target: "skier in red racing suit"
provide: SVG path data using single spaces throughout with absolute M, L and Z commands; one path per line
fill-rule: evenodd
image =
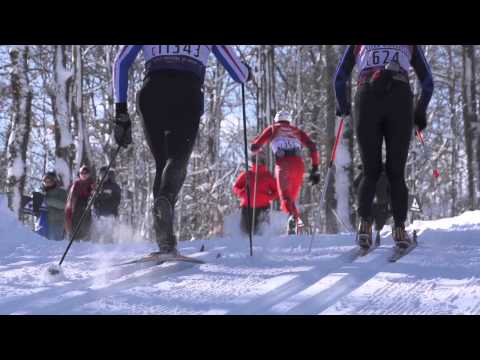
M 291 120 L 291 114 L 287 111 L 279 111 L 276 115 L 273 124 L 263 130 L 263 132 L 252 141 L 251 151 L 255 153 L 259 151 L 265 144 L 270 143 L 275 157 L 275 175 L 280 199 L 281 209 L 286 213 L 290 214 L 288 231 L 290 235 L 295 232 L 295 226 L 303 226 L 298 209 L 296 207 L 295 203 L 300 192 L 303 181 L 303 176 L 305 168 L 301 153 L 302 146 L 306 147 L 310 150 L 310 154 L 312 162 L 309 179 L 312 184 L 318 184 L 320 179 L 318 171 L 319 161 L 319 154 L 316 146 L 307 134 L 300 129 L 290 124 Z

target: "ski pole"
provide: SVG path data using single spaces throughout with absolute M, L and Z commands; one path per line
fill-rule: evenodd
M 430 164 L 434 170 L 433 171 L 433 176 L 434 178 L 438 178 L 440 175 L 440 174 L 439 170 L 435 167 L 433 165 L 430 157 L 427 153 L 427 146 L 424 141 L 423 132 L 417 129 L 416 130 L 416 134 L 417 138 L 422 145 L 423 146 L 424 154 L 427 155 L 427 158 L 430 163 Z
M 252 235 L 253 237 L 253 229 L 255 228 L 256 224 L 255 218 L 256 208 L 255 204 L 256 204 L 257 187 L 258 177 L 258 155 L 256 155 L 255 158 L 255 164 L 256 170 L 255 174 L 254 187 L 253 207 L 252 216 L 252 224 L 253 224 L 251 228 Z
M 112 164 L 115 160 L 121 148 L 119 144 L 111 159 L 106 171 L 103 176 L 98 186 L 95 190 L 88 203 L 86 208 L 82 213 L 82 215 L 73 232 L 68 245 L 58 265 L 59 268 L 62 264 L 74 240 L 78 233 L 83 222 L 86 217 L 88 212 L 92 206 L 96 199 L 98 195 L 102 192 L 104 183 L 107 177 Z M 59 270 L 55 268 L 50 268 L 49 271 L 52 275 L 58 274 Z
M 322 191 L 320 202 L 319 209 L 321 209 L 323 204 L 330 179 L 331 175 L 331 171 L 336 158 L 336 153 L 340 138 L 343 131 L 344 123 L 344 118 L 341 118 L 341 120 L 338 129 L 335 142 L 332 151 L 332 153 L 328 168 L 327 173 Z M 311 237 L 309 248 L 309 253 L 311 250 L 312 245 L 313 241 L 313 236 Z
M 245 88 L 243 83 L 242 86 L 242 104 L 243 116 L 244 138 L 244 149 L 245 155 L 246 177 L 247 204 L 248 214 L 252 213 L 252 209 L 250 201 L 250 184 L 248 162 L 247 136 L 246 117 L 245 93 Z M 248 228 L 250 229 L 249 233 L 250 249 L 250 256 L 253 256 L 252 232 L 252 224 L 251 217 L 247 215 L 248 221 Z
M 340 136 L 343 130 L 344 123 L 344 119 L 342 118 L 338 129 L 335 142 L 333 147 L 331 159 L 329 163 L 328 169 L 327 171 L 326 180 L 323 187 L 322 192 L 320 203 L 320 208 L 325 199 L 326 191 L 328 187 L 329 181 L 331 176 L 331 172 L 334 162 L 336 158 L 336 153 L 338 145 L 340 140 Z

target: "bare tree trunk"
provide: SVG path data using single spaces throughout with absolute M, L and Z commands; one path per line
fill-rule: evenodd
M 475 180 L 474 159 L 474 134 L 476 123 L 477 125 L 475 90 L 475 68 L 474 49 L 473 45 L 464 45 L 462 54 L 463 58 L 463 105 L 464 127 L 465 145 L 467 157 L 468 183 L 468 205 L 470 210 L 474 210 L 476 207 Z
M 12 63 L 11 81 L 12 93 L 12 123 L 10 135 L 8 141 L 7 165 L 8 205 L 15 213 L 20 220 L 21 217 L 21 198 L 25 187 L 26 171 L 26 156 L 31 126 L 31 113 L 32 93 L 29 84 L 27 75 L 28 71 L 28 60 L 29 46 L 15 46 L 10 51 L 10 56 Z
M 458 128 L 458 121 L 456 113 L 456 75 L 453 55 L 452 46 L 448 46 L 448 56 L 449 60 L 448 77 L 450 81 L 449 92 L 450 125 L 453 136 L 452 137 L 451 148 L 452 146 L 450 171 L 451 177 L 451 190 L 450 188 L 451 199 L 450 216 L 452 217 L 457 214 L 457 171 L 458 149 L 458 144 L 457 140 L 459 135 Z
M 68 104 L 69 94 L 69 85 L 72 74 L 66 68 L 66 62 L 65 45 L 55 45 L 54 68 L 54 92 L 52 97 L 53 115 L 55 123 L 55 167 L 57 174 L 61 181 L 63 187 L 69 189 L 72 179 L 73 143 L 70 127 L 70 113 Z
M 275 45 L 260 45 L 258 62 L 260 82 L 259 91 L 257 98 L 258 103 L 257 120 L 257 132 L 261 131 L 268 126 L 272 124 L 276 109 L 276 101 L 275 96 L 276 92 L 275 83 L 275 55 Z M 274 162 L 272 154 L 270 151 L 265 151 L 267 158 L 267 165 L 272 173 L 274 170 Z M 276 200 L 273 205 L 273 209 L 279 210 L 279 204 Z
M 327 127 L 326 131 L 328 148 L 329 149 L 328 158 L 331 158 L 331 153 L 335 140 L 336 117 L 335 112 L 335 94 L 331 85 L 335 74 L 335 53 L 332 45 L 328 45 L 324 47 L 325 51 L 325 58 L 327 70 L 327 81 L 330 86 L 328 86 L 326 91 L 327 95 L 327 104 L 326 108 L 327 120 Z M 337 210 L 338 198 L 336 186 L 336 172 L 338 167 L 334 165 L 328 186 L 328 190 L 325 197 L 326 212 L 325 216 L 326 224 L 326 233 L 337 233 L 338 231 L 337 220 L 333 212 Z
M 7 175 L 8 153 L 8 140 L 10 137 L 12 126 L 12 122 L 10 121 L 7 126 L 6 132 L 5 135 L 5 145 L 3 149 L 2 150 L 2 154 L 0 166 L 0 191 L 3 192 L 8 192 L 7 187 Z
M 83 63 L 82 58 L 81 45 L 72 45 L 72 52 L 73 75 L 72 90 L 71 112 L 77 133 L 77 137 L 75 143 L 76 154 L 75 163 L 75 169 L 74 173 L 78 172 L 81 165 L 87 165 L 94 173 L 91 149 L 88 136 L 88 131 L 83 109 Z

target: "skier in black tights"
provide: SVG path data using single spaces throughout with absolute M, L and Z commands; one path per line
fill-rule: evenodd
M 386 150 L 386 171 L 391 187 L 391 201 L 394 223 L 392 235 L 397 247 L 403 249 L 408 247 L 413 241 L 405 230 L 408 207 L 408 190 L 405 183 L 405 167 L 414 123 L 420 131 L 427 127 L 426 111 L 432 95 L 434 86 L 431 70 L 419 45 L 349 45 L 346 50 L 338 66 L 334 82 L 337 102 L 337 116 L 349 116 L 351 111 L 346 94 L 346 84 L 355 65 L 358 69 L 358 86 L 355 98 L 354 124 L 364 171 L 364 176 L 359 186 L 358 201 L 359 205 L 358 212 L 360 219 L 357 235 L 358 245 L 367 250 L 372 244 L 372 204 L 378 179 L 382 169 L 382 145 L 385 138 Z M 418 102 L 414 105 L 408 74 L 410 67 L 413 68 L 421 84 L 422 91 Z
M 250 68 L 240 61 L 230 46 L 222 45 L 125 45 L 120 50 L 115 60 L 113 76 L 116 111 L 116 124 L 114 134 L 118 144 L 127 147 L 131 142 L 131 123 L 127 108 L 128 70 L 139 52 L 143 51 L 146 73 L 142 87 L 137 96 L 137 107 L 141 116 L 146 138 L 156 163 L 156 174 L 153 188 L 154 200 L 153 212 L 154 216 L 154 228 L 160 253 L 166 256 L 174 256 L 178 253 L 176 249 L 176 241 L 173 231 L 174 206 L 186 176 L 187 168 L 199 127 L 200 118 L 204 110 L 203 84 L 208 56 L 212 51 L 234 80 L 243 84 L 251 78 Z

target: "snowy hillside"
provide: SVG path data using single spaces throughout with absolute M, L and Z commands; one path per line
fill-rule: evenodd
M 0 205 L 0 314 L 480 314 L 480 211 L 468 212 L 454 218 L 414 223 L 414 228 L 419 231 L 419 247 L 396 263 L 388 263 L 387 258 L 391 251 L 392 241 L 387 231 L 383 233 L 382 246 L 366 257 L 350 261 L 353 245 L 353 236 L 349 234 L 315 236 L 312 251 L 308 252 L 310 236 L 296 237 L 278 236 L 278 223 L 285 221 L 280 213 L 265 236 L 254 236 L 254 256 L 250 258 L 248 239 L 239 236 L 234 217 L 227 220 L 226 227 L 229 233 L 223 238 L 206 241 L 199 240 L 179 243 L 181 252 L 205 260 L 207 264 L 195 265 L 185 263 L 115 267 L 110 265 L 143 255 L 156 249 L 152 244 L 138 241 L 125 229 L 119 229 L 121 243 L 110 244 L 74 243 L 65 261 L 62 274 L 54 278 L 45 270 L 60 259 L 67 243 L 46 240 L 36 235 L 15 220 L 2 198 Z M 205 244 L 205 252 L 198 251 Z

